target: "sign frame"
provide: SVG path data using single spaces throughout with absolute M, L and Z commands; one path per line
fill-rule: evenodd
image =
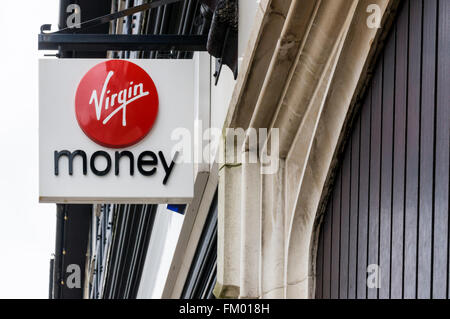
M 87 204 L 110 203 L 135 204 L 189 204 L 194 196 L 194 164 L 190 161 L 185 161 L 183 156 L 175 156 L 175 146 L 181 142 L 173 138 L 173 131 L 181 128 L 193 134 L 194 128 L 195 88 L 195 64 L 193 60 L 152 60 L 130 59 L 125 60 L 136 64 L 145 70 L 153 80 L 157 88 L 160 104 L 157 118 L 154 126 L 146 137 L 135 145 L 120 149 L 108 148 L 95 143 L 84 133 L 78 124 L 75 114 L 75 96 L 78 85 L 82 78 L 93 66 L 108 60 L 102 59 L 39 59 L 39 203 L 83 203 Z M 144 176 L 137 170 L 138 160 L 142 152 L 150 152 L 143 160 L 154 160 L 150 153 L 156 154 L 155 173 L 151 176 Z M 58 158 L 59 175 L 55 175 L 56 159 L 55 153 L 65 150 L 72 153 L 78 150 L 86 152 L 86 160 L 81 156 L 73 157 L 73 175 L 69 174 L 70 157 L 64 156 Z M 114 171 L 117 161 L 116 152 L 128 151 L 134 154 L 134 175 L 130 174 L 129 160 L 125 158 L 119 161 L 119 176 Z M 108 168 L 107 157 L 96 152 L 106 152 L 112 160 L 111 168 L 105 176 L 97 176 L 91 169 L 92 156 L 97 153 L 93 166 Z M 171 163 L 174 167 L 166 179 Z M 87 174 L 84 176 L 84 166 L 87 166 Z M 193 159 L 193 153 L 186 157 Z

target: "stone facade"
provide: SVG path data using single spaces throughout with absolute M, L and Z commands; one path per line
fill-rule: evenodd
M 291 0 L 262 0 L 257 11 L 255 27 L 252 32 L 225 122 L 225 128 L 267 128 L 269 132 L 266 142 L 259 150 L 249 149 L 248 137 L 239 145 L 221 144 L 222 164 L 219 168 L 219 215 L 217 281 L 215 296 L 223 298 L 309 298 L 314 297 L 316 245 L 321 213 L 333 175 L 333 169 L 343 141 L 371 73 L 371 68 L 392 22 L 399 1 L 389 0 Z M 260 174 L 262 164 L 245 161 L 253 151 L 260 155 L 265 149 L 269 152 L 274 129 L 279 129 L 279 170 L 274 174 Z M 227 155 L 241 152 L 240 161 Z M 380 28 L 373 27 L 373 20 L 379 18 Z M 371 11 L 374 5 L 380 11 Z M 223 140 L 227 132 L 224 128 Z

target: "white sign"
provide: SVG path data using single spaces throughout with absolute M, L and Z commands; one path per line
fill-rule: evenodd
M 74 203 L 189 203 L 193 196 L 193 164 L 177 161 L 176 140 L 171 140 L 173 130 L 183 128 L 193 132 L 194 120 L 194 64 L 192 60 L 109 60 L 87 59 L 41 59 L 39 63 L 39 202 Z

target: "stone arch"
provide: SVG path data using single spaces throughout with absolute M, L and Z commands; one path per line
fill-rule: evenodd
M 310 137 L 308 151 L 304 158 L 297 189 L 289 196 L 295 199 L 291 211 L 286 212 L 289 217 L 286 243 L 285 294 L 286 298 L 314 298 L 315 284 L 315 265 L 318 237 L 322 219 L 323 205 L 326 201 L 329 186 L 333 178 L 333 171 L 346 136 L 351 125 L 354 112 L 364 91 L 365 85 L 370 79 L 371 69 L 377 55 L 381 48 L 380 42 L 386 35 L 393 17 L 393 8 L 399 3 L 386 1 L 379 1 L 383 14 L 383 29 L 371 29 L 366 26 L 366 18 L 365 9 L 370 1 L 361 1 L 354 12 L 349 14 L 348 27 L 342 28 L 342 50 L 336 50 L 330 58 L 331 62 L 329 71 L 329 83 L 322 83 L 323 87 L 319 92 L 317 103 L 311 103 L 310 108 L 318 108 L 316 117 L 303 121 L 286 161 L 289 172 L 289 163 L 294 162 L 299 153 L 295 149 L 301 149 L 298 145 L 308 126 Z M 289 179 L 288 171 L 286 179 Z M 308 120 L 313 122 L 308 124 Z

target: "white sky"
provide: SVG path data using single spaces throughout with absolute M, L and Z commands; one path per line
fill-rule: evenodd
M 49 261 L 54 250 L 56 208 L 54 204 L 38 204 L 38 85 L 37 62 L 42 53 L 37 52 L 37 36 L 41 25 L 49 23 L 56 24 L 58 17 L 59 0 L 28 0 L 24 1 L 2 1 L 0 13 L 0 102 L 1 113 L 0 132 L 0 279 L 0 298 L 48 298 Z

